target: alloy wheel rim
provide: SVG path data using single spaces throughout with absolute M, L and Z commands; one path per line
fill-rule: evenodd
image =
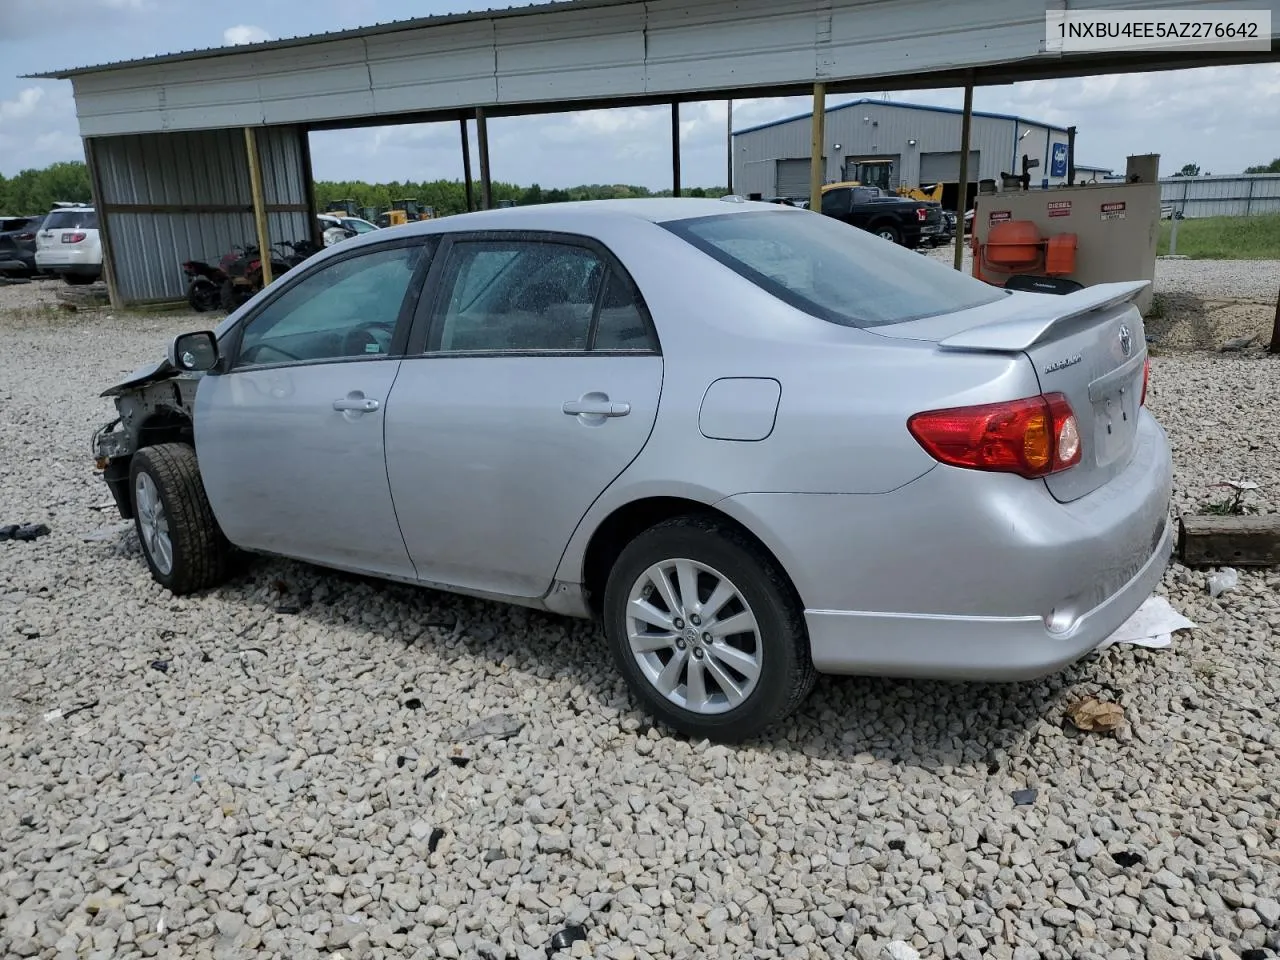
M 628 645 L 638 668 L 657 693 L 676 706 L 703 716 L 729 712 L 744 703 L 757 686 L 762 670 L 763 648 L 758 622 L 744 596 L 728 577 L 706 564 L 682 557 L 653 564 L 639 576 L 629 592 L 625 616 Z
M 162 575 L 169 575 L 173 565 L 173 550 L 167 517 L 157 487 L 148 473 L 139 473 L 135 486 L 135 507 L 138 518 L 142 544 L 149 557 Z

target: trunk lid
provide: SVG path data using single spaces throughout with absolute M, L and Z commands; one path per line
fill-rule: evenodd
M 1075 414 L 1081 434 L 1082 458 L 1078 465 L 1044 480 L 1051 494 L 1062 503 L 1077 499 L 1099 489 L 1124 469 L 1134 449 L 1146 357 L 1144 322 L 1132 299 L 1149 281 L 1098 284 L 1067 295 L 1013 292 L 1000 302 L 962 312 L 874 328 L 870 332 L 889 337 L 935 342 L 942 351 L 969 351 L 1024 354 L 1032 361 L 1042 392 L 1065 394 Z

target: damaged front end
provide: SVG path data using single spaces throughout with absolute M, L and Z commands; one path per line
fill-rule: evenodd
M 142 447 L 171 442 L 193 443 L 193 408 L 197 384 L 204 373 L 182 373 L 164 361 L 138 371 L 102 393 L 102 397 L 114 397 L 118 417 L 95 430 L 91 443 L 97 470 L 101 472 L 122 518 L 133 519 L 133 509 L 129 486 L 130 466 L 133 454 Z

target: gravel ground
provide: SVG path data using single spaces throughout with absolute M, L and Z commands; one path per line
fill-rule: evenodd
M 193 318 L 2 310 L 14 287 L 0 293 L 0 522 L 46 521 L 53 533 L 35 542 L 0 545 L 0 957 L 544 958 L 556 932 L 580 923 L 587 939 L 558 955 L 616 958 L 911 956 L 897 940 L 932 958 L 1260 958 L 1280 950 L 1280 822 L 1277 818 L 1280 573 L 1242 572 L 1239 589 L 1211 600 L 1204 573 L 1171 566 L 1160 591 L 1200 626 L 1163 651 L 1118 646 L 1043 683 L 998 686 L 853 679 L 824 680 L 797 717 L 759 742 L 735 750 L 681 739 L 649 726 L 632 706 L 591 625 L 270 560 L 255 561 L 236 582 L 203 596 L 175 600 L 149 579 L 132 533 L 104 504 L 110 498 L 92 472 L 87 437 L 111 410 L 96 394 L 116 376 L 156 357 L 168 335 L 194 325 Z M 1263 484 L 1257 499 L 1275 509 L 1280 482 L 1275 443 L 1280 366 L 1262 356 L 1174 353 L 1154 359 L 1151 405 L 1173 435 L 1179 508 L 1203 502 L 1217 478 L 1242 474 Z M 1066 704 L 1086 693 L 1121 702 L 1128 720 L 1115 736 L 1076 733 L 1062 721 Z M 498 713 L 511 735 L 463 742 L 467 725 Z M 1014 790 L 1035 789 L 1034 802 L 1016 807 Z

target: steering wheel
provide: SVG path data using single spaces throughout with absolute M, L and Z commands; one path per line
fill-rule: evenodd
M 368 355 L 373 356 L 385 355 L 389 352 L 395 324 L 384 321 L 377 321 L 362 324 L 348 332 L 343 339 L 343 355 L 351 357 Z M 370 350 L 370 345 L 376 349 Z

